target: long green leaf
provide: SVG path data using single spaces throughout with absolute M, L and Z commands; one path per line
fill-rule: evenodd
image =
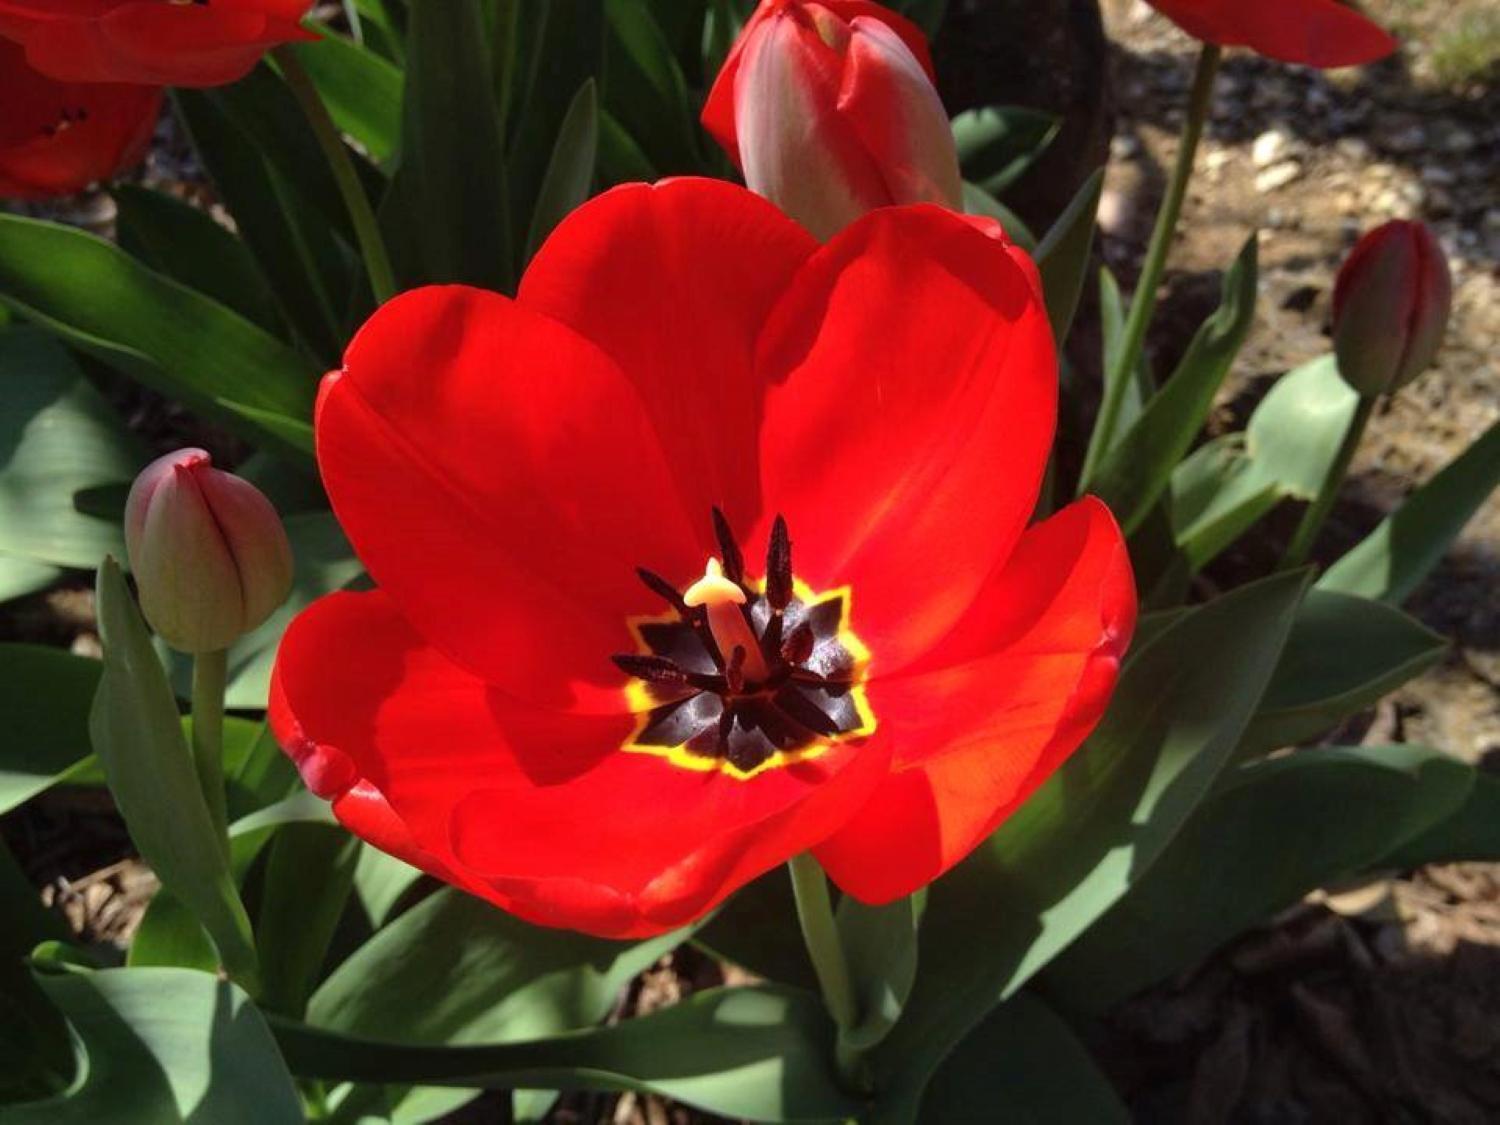
M 1103 187 L 1104 169 L 1100 168 L 1088 178 L 1036 248 L 1036 261 L 1040 271 L 1049 319 L 1059 348 L 1067 339 L 1077 307 L 1092 252 L 1098 206 Z
M 107 558 L 99 571 L 96 604 L 105 652 L 104 670 L 89 718 L 90 734 L 112 794 L 141 855 L 168 889 L 190 908 L 210 933 L 231 976 L 254 991 L 258 985 L 256 957 L 249 923 L 230 872 L 229 861 L 216 838 L 170 689 L 144 624 L 114 561 Z
M 0 814 L 11 810 L 59 780 L 89 755 L 88 709 L 98 685 L 101 668 L 100 663 L 54 648 L 16 644 L 0 644 L 0 714 L 5 715 L 6 737 L 0 755 Z
M 315 43 L 293 44 L 297 57 L 312 78 L 338 127 L 354 139 L 375 160 L 382 163 L 393 157 L 399 142 L 404 79 L 401 70 L 383 57 L 353 41 L 326 29 L 319 29 L 322 37 Z
M 1146 405 L 1141 415 L 1105 455 L 1092 488 L 1108 503 L 1128 535 L 1141 525 L 1168 486 L 1172 473 L 1201 430 L 1218 389 L 1229 370 L 1252 324 L 1257 290 L 1256 241 L 1253 235 L 1225 277 L 1221 306 L 1198 331 L 1174 374 Z
M 533 256 L 552 229 L 574 209 L 587 199 L 593 182 L 598 152 L 598 102 L 595 84 L 592 79 L 582 86 L 574 97 L 564 118 L 540 189 L 527 240 L 527 259 Z
M 883 1078 L 880 1121 L 908 1121 L 935 1067 L 992 1006 L 1009 997 L 1089 927 L 1146 873 L 1211 787 L 1243 734 L 1275 668 L 1305 587 L 1304 574 L 1282 574 L 1237 590 L 1172 622 L 1131 657 L 1109 710 L 1091 738 L 974 854 L 929 888 L 916 984 L 900 1022 L 874 1054 Z
M 110 243 L 65 226 L 0 213 L 0 300 L 25 316 L 39 322 L 86 351 L 97 350 L 112 362 L 123 352 L 144 358 L 129 371 L 155 388 L 196 407 L 244 418 L 235 408 L 299 422 L 310 417 L 318 371 L 280 341 L 226 307 L 144 267 Z
M 608 60 L 602 88 L 603 101 L 615 119 L 629 132 L 655 166 L 670 175 L 702 172 L 702 159 L 696 140 L 696 110 L 688 98 L 685 80 L 668 40 L 646 0 L 605 0 Z
M 991 195 L 998 196 L 1023 175 L 1051 144 L 1061 127 L 1061 120 L 1057 116 L 1026 108 L 1011 106 L 992 106 L 965 111 L 953 119 L 952 128 L 964 178 L 975 183 Z
M 182 969 L 141 968 L 39 977 L 39 984 L 72 1025 L 79 1059 L 78 1077 L 68 1090 L 55 1098 L 4 1108 L 6 1125 L 96 1125 L 104 1121 L 151 1123 L 199 1122 L 216 1125 L 299 1125 L 304 1120 L 299 1099 L 264 1021 L 243 992 L 209 974 Z

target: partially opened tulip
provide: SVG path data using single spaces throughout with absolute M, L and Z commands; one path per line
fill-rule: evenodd
M 246 480 L 213 468 L 208 454 L 200 449 L 183 449 L 156 459 L 139 474 L 127 498 L 124 526 L 128 555 L 138 588 L 143 616 L 172 648 L 194 654 L 218 652 L 265 621 L 286 599 L 292 582 L 292 555 L 284 527 L 268 499 Z
M 1430 229 L 1422 222 L 1397 220 L 1372 230 L 1361 239 L 1340 270 L 1335 284 L 1332 306 L 1334 340 L 1339 370 L 1344 379 L 1363 396 L 1394 393 L 1430 367 L 1440 346 L 1451 311 L 1452 281 L 1445 255 Z
M 768 203 L 733 185 L 690 179 L 618 188 L 581 207 L 543 244 L 514 299 L 462 286 L 415 289 L 386 304 L 365 325 L 323 387 L 316 417 L 317 459 L 336 514 L 379 589 L 329 595 L 294 619 L 277 654 L 269 711 L 275 732 L 310 786 L 356 834 L 412 864 L 534 922 L 620 938 L 662 932 L 701 916 L 748 880 L 812 848 L 842 889 L 866 902 L 886 902 L 925 885 L 966 855 L 1068 756 L 1101 715 L 1133 628 L 1136 600 L 1121 534 L 1103 504 L 1087 499 L 1028 529 L 1054 426 L 1057 357 L 1034 278 L 998 233 L 934 206 L 874 211 L 823 247 Z
M 250 71 L 266 51 L 277 44 L 315 37 L 299 26 L 312 0 L 132 0 L 0 0 L 0 33 L 23 44 L 32 67 L 64 81 L 209 87 L 236 81 Z
M 931 202 L 962 209 L 962 182 L 949 120 L 933 83 L 931 62 L 921 31 L 904 18 L 869 0 L 763 0 L 733 47 L 706 101 L 702 122 L 742 169 L 749 188 L 767 197 L 824 240 L 870 209 L 896 204 Z
M 68 83 L 46 77 L 29 66 L 19 45 L 0 39 L 0 198 L 36 199 L 71 194 L 131 167 L 144 156 L 152 137 L 162 101 L 162 90 L 153 87 Z
M 1339 0 L 1148 0 L 1152 5 L 1196 39 L 1222 47 L 1247 47 L 1272 59 L 1321 68 L 1333 68 L 1364 64 L 1383 58 L 1396 50 L 1396 41 L 1376 24 Z

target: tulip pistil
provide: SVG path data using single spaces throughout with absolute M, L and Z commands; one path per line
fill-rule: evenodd
M 714 523 L 722 557 L 710 559 L 703 576 L 682 592 L 654 572 L 639 570 L 643 582 L 671 605 L 672 613 L 631 621 L 640 651 L 612 657 L 616 665 L 632 679 L 625 691 L 640 720 L 626 749 L 657 754 L 694 770 L 718 769 L 741 778 L 818 755 L 834 742 L 867 735 L 875 728 L 863 688 L 869 653 L 849 628 L 849 590 L 816 593 L 792 576 L 790 537 L 784 520 L 778 517 L 771 532 L 764 579 L 757 584 L 747 578 L 742 554 L 721 512 L 715 509 Z

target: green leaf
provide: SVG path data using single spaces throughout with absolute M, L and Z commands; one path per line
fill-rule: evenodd
M 120 524 L 80 511 L 75 498 L 87 490 L 130 481 L 145 460 L 145 451 L 86 378 L 67 351 L 35 328 L 0 329 L 0 557 L 61 567 L 93 567 L 104 553 L 123 549 Z
M 608 61 L 601 94 L 614 119 L 635 139 L 652 163 L 667 174 L 681 174 L 702 171 L 702 158 L 696 142 L 696 110 L 688 97 L 685 80 L 670 44 L 645 0 L 605 0 Z
M 384 163 L 395 153 L 399 141 L 404 78 L 400 69 L 374 52 L 325 28 L 317 28 L 321 38 L 315 43 L 299 43 L 291 45 L 298 59 L 312 78 L 339 129 L 354 139 L 374 160 Z
M 71 935 L 59 916 L 43 907 L 38 892 L 8 849 L 0 841 L 0 917 L 5 918 L 0 930 L 0 1118 L 10 1102 L 46 1097 L 68 1088 L 74 1072 L 74 1053 L 66 1025 L 36 983 L 25 959 L 38 944 L 66 941 Z
M 392 912 L 404 895 L 423 876 L 421 871 L 367 844 L 362 850 L 357 862 L 354 880 L 355 895 L 374 928 L 379 929 L 390 921 Z
M 563 120 L 539 193 L 527 241 L 527 259 L 533 256 L 547 236 L 569 213 L 587 199 L 592 185 L 598 152 L 598 108 L 595 84 L 591 78 L 582 86 L 574 97 Z
M 275 335 L 281 335 L 284 330 L 270 286 L 250 250 L 243 241 L 204 210 L 174 196 L 132 184 L 117 184 L 110 190 L 118 207 L 118 240 L 121 246 L 145 265 L 216 300 Z
M 225 749 L 224 766 L 229 817 L 238 820 L 285 798 L 299 787 L 295 765 L 281 750 L 267 723 L 255 723 L 230 716 L 225 719 Z
M 1049 319 L 1059 348 L 1066 341 L 1079 300 L 1093 245 L 1098 206 L 1103 185 L 1104 169 L 1100 168 L 1088 178 L 1037 247 L 1035 256 L 1040 271 Z
M 1223 296 L 1219 309 L 1201 326 L 1174 374 L 1146 405 L 1141 415 L 1104 456 L 1092 489 L 1110 506 L 1128 536 L 1141 525 L 1168 485 L 1173 472 L 1201 430 L 1218 389 L 1229 370 L 1253 322 L 1257 288 L 1256 241 L 1253 235 L 1224 279 Z
M 965 214 L 985 216 L 996 220 L 1014 242 L 1029 253 L 1035 253 L 1037 240 L 1035 235 L 1023 220 L 1002 203 L 973 183 L 964 180 L 962 191 Z
M 993 106 L 964 111 L 952 120 L 952 127 L 963 176 L 994 196 L 999 196 L 1025 173 L 1054 140 L 1061 127 L 1061 118 L 1035 110 L 1011 106 Z
M 99 571 L 96 603 L 104 652 L 104 669 L 89 719 L 89 731 L 113 796 L 137 849 L 166 887 L 194 912 L 212 937 L 231 977 L 255 989 L 258 974 L 250 925 L 231 876 L 229 862 L 216 837 L 171 692 L 145 626 L 131 598 L 117 564 L 107 557 Z
M 88 756 L 90 743 L 87 714 L 100 678 L 101 663 L 54 648 L 19 644 L 0 644 L 0 715 L 5 715 L 6 737 L 0 755 L 0 814 L 11 810 L 59 780 Z
M 846 895 L 839 901 L 835 918 L 857 996 L 859 1022 L 844 1034 L 847 1045 L 864 1052 L 885 1037 L 898 1019 L 910 993 L 915 977 L 918 958 L 918 930 L 925 901 L 925 890 L 882 906 L 867 906 Z
M 1385 868 L 1408 869 L 1426 864 L 1470 861 L 1491 862 L 1500 861 L 1500 778 L 1491 773 L 1475 770 L 1473 785 L 1463 803 L 1447 815 L 1379 859 L 1378 866 Z
M 791 884 L 786 869 L 779 868 L 768 872 L 736 892 L 696 932 L 693 941 L 716 958 L 731 962 L 759 976 L 815 992 L 820 988 L 801 935 Z
M 634 139 L 607 110 L 601 110 L 599 124 L 598 177 L 602 188 L 628 182 L 653 182 L 661 176 Z
M 1409 497 L 1364 540 L 1329 569 L 1318 583 L 1320 588 L 1398 603 L 1410 595 L 1436 566 L 1466 524 L 1500 485 L 1500 422 L 1496 422 L 1466 450 Z
M 35 593 L 51 586 L 62 576 L 63 570 L 52 565 L 0 554 L 0 603 Z
M 1244 767 L 1192 816 L 1174 842 L 1142 880 L 1050 967 L 1043 979 L 1045 990 L 1075 1012 L 1094 1013 L 1158 980 L 1186 968 L 1228 940 L 1315 889 L 1359 874 L 1460 807 L 1473 782 L 1473 770 L 1440 754 L 1413 746 L 1310 750 Z
M 170 967 L 187 968 L 209 973 L 217 972 L 219 959 L 212 940 L 192 912 L 175 896 L 163 889 L 153 896 L 130 942 L 126 962 L 129 967 Z
M 501 129 L 493 93 L 494 81 L 481 11 L 476 0 L 448 0 L 441 4 L 414 4 L 409 12 L 408 55 L 397 197 L 406 210 L 401 219 L 411 232 L 420 232 L 421 280 L 431 283 L 465 283 L 508 292 L 514 277 Z
M 807 993 L 768 985 L 704 991 L 664 1010 L 612 1026 L 520 1043 L 449 1047 L 396 1045 L 296 1024 L 273 1017 L 271 1024 L 293 1073 L 320 1079 L 512 1089 L 516 1088 L 634 1090 L 659 1094 L 724 1116 L 771 1122 L 845 1120 L 860 1109 L 839 1087 L 833 1076 L 832 1048 L 833 1028 L 817 998 Z
M 1012 1125 L 1045 1125 L 1049 1123 L 1087 1123 L 1091 1125 L 1129 1125 L 1130 1115 L 1088 1051 L 1065 1022 L 1040 999 L 1024 991 L 998 1007 L 968 1035 L 938 1071 L 922 1104 L 919 1122 L 940 1125 L 993 1120 L 1003 1106 L 1003 1120 Z
M 1191 569 L 1196 572 L 1228 547 L 1275 507 L 1285 495 L 1278 483 L 1265 477 L 1245 453 L 1245 436 L 1234 432 L 1211 440 L 1201 446 L 1174 469 L 1170 483 L 1169 507 L 1174 541 L 1186 558 Z
M 318 371 L 280 341 L 221 304 L 144 267 L 114 245 L 66 226 L 0 214 L 0 301 L 80 347 L 115 363 L 125 355 L 146 361 L 129 363 L 128 371 L 157 390 L 205 410 L 232 417 L 236 406 L 278 417 L 301 420 L 310 418 Z
M 1237 754 L 1246 757 L 1296 743 L 1327 731 L 1343 719 L 1374 704 L 1386 694 L 1440 661 L 1447 650 L 1447 640 L 1398 610 L 1376 601 L 1314 589 L 1301 604 L 1277 669 Z
M 264 984 L 262 1003 L 269 1009 L 300 1018 L 318 980 L 336 928 L 349 897 L 361 842 L 341 827 L 294 822 L 279 829 L 271 841 L 255 936 L 262 960 Z
M 1135 652 L 1123 673 L 1110 708 L 1093 735 L 992 837 L 929 889 L 916 984 L 900 1022 L 874 1054 L 878 1073 L 883 1074 L 884 1121 L 908 1120 L 935 1067 L 993 1005 L 1008 998 L 1090 926 L 1146 873 L 1211 787 L 1242 735 L 1272 675 L 1305 587 L 1306 574 L 1283 574 L 1245 586 L 1181 616 Z
M 298 1096 L 264 1021 L 244 993 L 208 974 L 182 969 L 144 967 L 39 977 L 40 986 L 64 1014 L 76 1037 L 79 1076 L 66 1092 L 52 1099 L 5 1107 L 6 1125 L 94 1125 L 106 1121 L 151 1123 L 200 1122 L 216 1125 L 299 1125 L 304 1120 Z

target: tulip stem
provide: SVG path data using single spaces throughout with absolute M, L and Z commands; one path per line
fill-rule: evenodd
M 858 1011 L 845 952 L 837 928 L 827 881 L 823 870 L 811 853 L 802 853 L 788 862 L 801 931 L 828 1010 L 842 1034 L 856 1026 Z M 852 1072 L 854 1060 L 840 1058 L 846 1073 Z
M 376 304 L 383 304 L 395 295 L 396 288 L 388 251 L 369 200 L 342 137 L 312 79 L 289 44 L 273 48 L 273 56 L 284 79 L 298 100 L 324 154 L 350 217 Z
M 227 649 L 194 655 L 191 695 L 192 720 L 191 743 L 195 768 L 216 835 L 224 851 L 228 855 L 227 810 L 222 760 L 223 750 L 224 701 L 227 678 Z
M 1361 441 L 1376 404 L 1377 396 L 1362 396 L 1340 446 L 1316 497 L 1304 512 L 1280 565 L 1281 570 L 1295 569 L 1305 563 L 1338 496 L 1355 452 Z
M 1147 332 L 1157 305 L 1158 291 L 1168 255 L 1177 228 L 1201 137 L 1211 109 L 1213 89 L 1222 51 L 1217 45 L 1205 44 L 1198 58 L 1185 122 L 1172 173 L 1156 221 L 1118 349 L 1104 383 L 1104 396 L 1086 454 L 1077 492 L 1081 495 L 1088 490 L 1101 460 L 1112 446 L 1128 383 L 1134 378 Z

